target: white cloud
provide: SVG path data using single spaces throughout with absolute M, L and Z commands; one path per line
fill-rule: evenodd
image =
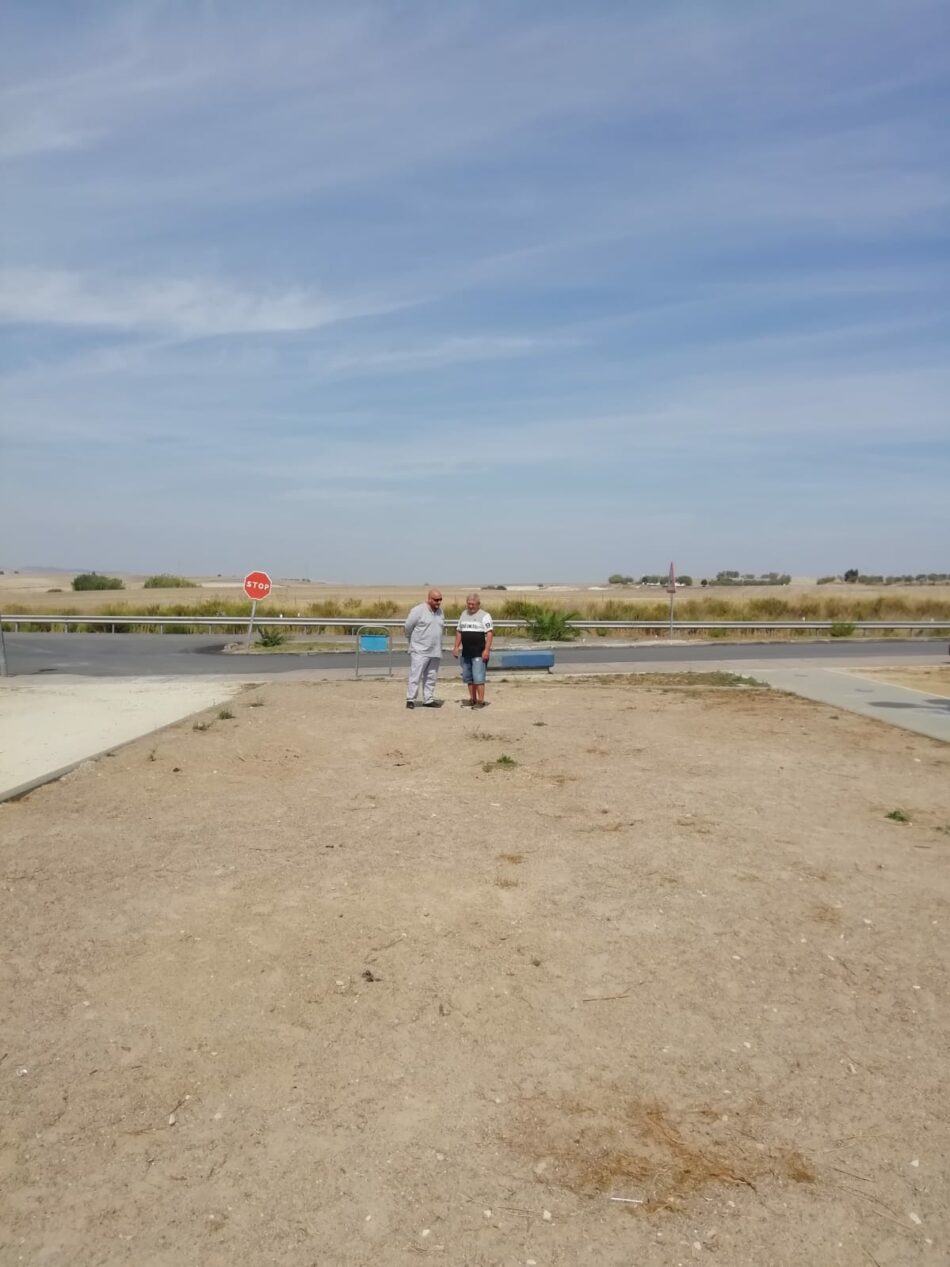
M 38 270 L 6 270 L 0 273 L 0 322 L 109 329 L 128 332 L 160 332 L 186 339 L 250 333 L 274 334 L 313 330 L 343 321 L 394 310 L 398 302 L 369 299 L 332 299 L 302 288 L 273 293 L 257 292 L 209 280 L 196 279 L 140 278 L 125 282 L 99 281 L 76 273 Z

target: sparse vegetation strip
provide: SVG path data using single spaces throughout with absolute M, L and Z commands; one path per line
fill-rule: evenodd
M 169 589 L 198 588 L 196 583 L 187 578 L 168 573 L 149 576 L 143 583 L 143 589 Z
M 950 599 L 926 593 L 910 596 L 894 592 L 862 597 L 813 593 L 783 596 L 771 594 L 742 599 L 706 593 L 676 600 L 675 615 L 676 622 L 755 621 L 835 621 L 830 633 L 836 637 L 848 636 L 843 627 L 860 621 L 899 620 L 933 620 L 932 635 L 941 635 L 950 624 Z M 669 614 L 668 600 L 649 597 L 601 598 L 579 604 L 575 594 L 565 606 L 553 594 L 542 603 L 512 597 L 491 606 L 495 621 L 522 620 L 529 623 L 525 633 L 540 641 L 559 641 L 574 634 L 567 623 L 571 620 L 614 622 L 640 620 L 665 622 Z M 198 622 L 205 617 L 233 617 L 235 631 L 247 626 L 248 606 L 246 600 L 214 598 L 194 602 L 174 601 L 139 602 L 129 599 L 119 602 L 104 602 L 77 615 L 114 617 L 117 631 L 155 632 L 157 625 L 122 626 L 123 617 L 188 617 Z M 351 598 L 316 601 L 290 613 L 272 602 L 258 607 L 258 621 L 289 615 L 313 621 L 310 632 L 322 633 L 321 619 L 354 618 L 354 624 L 335 631 L 354 633 L 364 619 L 393 619 L 404 614 L 404 606 L 391 599 L 366 600 Z M 43 631 L 43 615 L 69 614 L 52 602 L 4 605 L 6 619 L 36 617 L 30 624 L 19 622 L 25 631 Z M 121 580 L 88 574 L 88 581 L 78 576 L 73 583 L 76 590 L 122 588 Z M 448 620 L 458 617 L 462 605 L 445 603 Z M 74 631 L 93 632 L 97 626 L 81 624 L 69 626 Z M 178 626 L 178 632 L 194 632 L 196 627 Z M 742 636 L 741 631 L 720 631 L 732 637 Z M 783 630 L 783 636 L 794 636 L 796 630 Z
M 666 689 L 673 688 L 708 688 L 725 689 L 750 688 L 759 691 L 770 691 L 769 685 L 753 677 L 722 671 L 694 672 L 686 671 L 664 673 L 652 671 L 626 674 L 591 674 L 565 675 L 560 680 L 575 686 L 593 685 L 598 686 L 628 686 L 644 688 L 659 687 Z

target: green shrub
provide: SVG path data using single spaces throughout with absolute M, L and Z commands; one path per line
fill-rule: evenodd
M 832 623 L 830 629 L 830 636 L 834 638 L 847 637 L 853 635 L 856 631 L 856 627 L 854 623 L 847 621 L 841 621 L 839 620 Z
M 125 588 L 123 581 L 118 578 L 101 575 L 94 573 L 84 573 L 76 576 L 72 582 L 73 591 L 121 590 Z
M 282 646 L 287 640 L 287 636 L 285 632 L 279 628 L 275 627 L 262 627 L 258 629 L 258 637 L 259 645 L 270 648 Z
M 577 631 L 570 627 L 568 621 L 579 619 L 577 612 L 565 612 L 535 607 L 527 615 L 529 634 L 532 639 L 538 641 L 569 641 L 577 638 Z
M 148 577 L 145 581 L 142 588 L 149 589 L 198 588 L 197 584 L 189 579 L 172 574 L 159 574 Z

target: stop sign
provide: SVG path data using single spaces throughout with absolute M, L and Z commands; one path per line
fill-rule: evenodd
M 267 573 L 260 571 L 253 571 L 246 576 L 243 583 L 244 591 L 251 600 L 260 600 L 266 598 L 271 590 L 271 580 Z

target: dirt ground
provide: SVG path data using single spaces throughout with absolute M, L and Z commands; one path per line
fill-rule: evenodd
M 711 1259 L 727 1267 L 890 1267 L 947 1262 L 950 1228 L 950 958 L 950 746 L 768 691 L 675 685 L 493 679 L 487 709 L 472 713 L 451 677 L 443 709 L 405 711 L 400 682 L 271 683 L 240 696 L 229 719 L 212 712 L 129 746 L 1 809 L 3 1026 L 0 1048 L 0 1264 L 234 1267 L 406 1264 L 667 1267 Z

